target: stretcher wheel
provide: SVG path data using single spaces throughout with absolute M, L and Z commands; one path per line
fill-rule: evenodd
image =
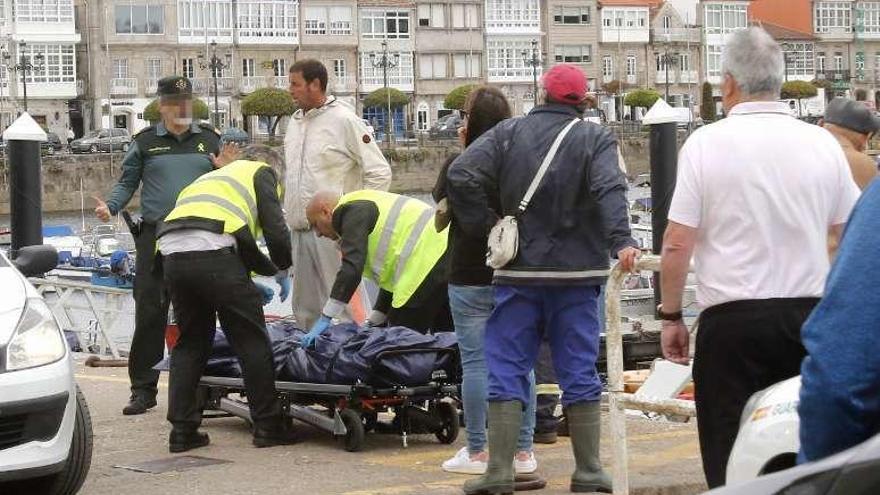
M 374 431 L 378 423 L 378 414 L 374 411 L 370 411 L 368 412 L 364 412 L 361 414 L 362 420 L 364 426 L 365 432 L 369 432 Z
M 363 446 L 365 435 L 365 431 L 361 416 L 358 412 L 350 409 L 344 409 L 339 412 L 341 418 L 347 430 L 344 440 L 344 447 L 347 452 L 356 452 L 361 450 Z
M 435 413 L 442 422 L 442 428 L 435 432 L 435 436 L 441 443 L 450 444 L 456 440 L 459 433 L 459 417 L 458 412 L 455 406 L 448 402 L 439 402 L 436 406 L 436 411 Z

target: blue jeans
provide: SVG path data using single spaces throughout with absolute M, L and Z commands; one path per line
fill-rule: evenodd
M 596 368 L 599 346 L 598 298 L 600 290 L 598 286 L 522 286 L 500 285 L 494 288 L 496 306 L 486 325 L 485 344 L 489 376 L 489 401 L 507 401 L 516 400 L 526 403 L 534 393 L 528 376 L 537 359 L 541 341 L 545 334 L 550 344 L 555 371 L 563 393 L 562 400 L 563 406 L 600 400 L 602 388 Z
M 492 313 L 494 305 L 493 286 L 463 286 L 450 284 L 448 289 L 450 305 L 460 352 L 463 372 L 462 389 L 462 397 L 468 444 L 468 451 L 473 454 L 486 451 L 487 391 L 488 380 L 485 353 L 485 335 L 486 323 Z M 528 378 L 530 400 L 524 402 L 526 406 L 518 442 L 518 451 L 531 451 L 535 422 L 535 409 L 536 405 L 534 372 Z

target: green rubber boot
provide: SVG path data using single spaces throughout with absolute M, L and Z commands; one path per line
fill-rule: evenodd
M 514 473 L 513 464 L 523 413 L 523 404 L 518 401 L 505 401 L 503 402 L 490 402 L 488 408 L 488 418 L 489 422 L 488 435 L 489 461 L 486 473 L 478 478 L 464 483 L 464 493 L 468 495 L 510 494 L 514 493 Z
M 566 409 L 566 416 L 570 434 L 572 447 L 576 463 L 576 469 L 571 480 L 570 491 L 576 493 L 587 493 L 591 492 L 612 493 L 612 480 L 602 469 L 599 454 L 600 430 L 600 405 L 598 401 L 574 404 Z

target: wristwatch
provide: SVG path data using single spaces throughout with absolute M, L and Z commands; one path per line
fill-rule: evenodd
M 662 304 L 657 306 L 657 314 L 660 319 L 666 321 L 676 321 L 681 320 L 683 315 L 681 310 L 671 313 L 663 312 Z

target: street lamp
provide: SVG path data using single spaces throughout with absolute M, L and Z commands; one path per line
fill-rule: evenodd
M 525 67 L 532 67 L 533 85 L 533 102 L 534 106 L 537 106 L 537 69 L 541 66 L 541 62 L 538 51 L 538 40 L 532 40 L 530 50 L 523 50 L 521 53 Z
M 668 41 L 664 45 L 664 52 L 661 54 L 656 54 L 659 59 L 663 64 L 665 73 L 665 99 L 668 104 L 670 99 L 669 90 L 670 87 L 669 72 L 670 65 L 674 66 L 677 65 L 678 57 L 677 53 L 669 54 L 669 45 Z
M 212 72 L 214 100 L 214 126 L 219 129 L 220 128 L 219 117 L 218 84 L 218 75 L 224 70 L 232 66 L 232 54 L 227 52 L 222 59 L 217 56 L 217 45 L 216 41 L 212 41 L 210 45 L 211 53 L 210 59 L 206 61 L 206 56 L 203 52 L 198 55 L 199 66 L 203 69 L 210 69 Z
M 393 57 L 389 57 L 387 41 L 381 43 L 382 49 L 381 56 L 377 57 L 375 53 L 370 53 L 369 58 L 371 65 L 375 68 L 383 68 L 383 86 L 385 90 L 387 101 L 387 109 L 386 127 L 387 145 L 390 149 L 392 130 L 391 101 L 388 80 L 388 70 L 397 67 L 400 62 L 400 55 L 394 52 Z
M 26 57 L 24 53 L 26 45 L 23 41 L 19 45 L 19 64 L 9 65 L 9 61 L 12 59 L 12 55 L 7 51 L 3 51 L 2 56 L 10 70 L 20 72 L 23 89 L 23 103 L 24 111 L 28 112 L 27 81 L 27 75 L 32 72 L 43 70 L 44 55 L 41 53 L 36 54 L 33 58 L 38 63 L 32 64 L 30 57 Z

